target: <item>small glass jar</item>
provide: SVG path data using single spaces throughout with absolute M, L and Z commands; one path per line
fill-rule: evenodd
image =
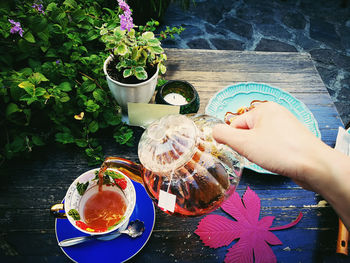
M 160 87 L 159 91 L 157 92 L 155 100 L 157 104 L 175 105 L 180 106 L 180 114 L 196 113 L 199 111 L 200 101 L 198 93 L 194 87 L 189 83 L 185 81 L 177 80 L 171 80 L 166 83 Z

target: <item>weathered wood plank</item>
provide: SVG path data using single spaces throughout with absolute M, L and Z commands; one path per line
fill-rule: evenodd
M 226 87 L 226 86 L 243 82 L 271 83 L 270 85 L 283 88 L 288 85 L 290 90 L 292 89 L 296 90 L 301 89 L 305 92 L 310 92 L 325 91 L 324 86 L 319 77 L 314 75 L 311 70 L 308 74 L 297 71 L 295 72 L 286 72 L 278 73 L 274 72 L 265 73 L 260 71 L 254 72 L 237 72 L 233 71 L 227 72 L 199 71 L 194 72 L 192 71 L 172 71 L 168 70 L 165 76 L 166 79 L 178 79 L 185 80 L 191 83 L 195 86 L 199 85 L 203 85 L 203 82 L 209 86 L 219 86 Z
M 285 52 L 249 52 L 206 50 L 188 50 L 166 49 L 166 51 L 169 61 L 167 65 L 170 70 L 176 70 L 180 71 L 184 70 L 195 71 L 200 71 L 204 70 L 213 71 L 236 71 L 253 72 L 257 70 L 260 72 L 285 72 L 304 71 L 309 72 L 313 69 L 313 64 L 309 54 L 305 53 L 298 53 L 294 56 L 293 54 Z
M 300 211 L 304 215 L 300 224 L 295 228 L 318 228 L 319 226 L 315 224 L 315 217 L 322 217 L 323 224 L 328 225 L 328 228 L 336 228 L 336 224 L 331 226 L 331 223 L 336 223 L 337 218 L 332 208 L 328 206 L 324 207 L 318 205 L 318 198 L 313 202 L 306 200 L 302 201 L 302 196 L 308 196 L 304 194 L 299 197 L 286 197 L 282 195 L 280 197 L 272 191 L 268 194 L 262 194 L 263 190 L 254 190 L 261 199 L 261 209 L 260 216 L 275 216 L 277 221 L 274 224 L 275 226 L 289 223 L 297 217 Z M 0 213 L 7 215 L 0 220 L 1 224 L 0 229 L 2 233 L 7 233 L 11 235 L 16 232 L 20 231 L 38 233 L 46 233 L 51 231 L 54 227 L 54 223 L 55 219 L 48 214 L 49 210 L 34 207 L 29 209 L 17 208 L 0 209 Z M 157 213 L 157 222 L 153 231 L 163 231 L 167 232 L 178 231 L 194 231 L 202 217 L 187 218 L 171 216 L 167 215 L 156 207 Z M 219 210 L 212 213 L 227 216 L 220 208 Z M 299 194 L 301 190 L 294 191 L 293 189 L 288 189 L 292 193 Z M 300 203 L 294 206 L 293 200 Z M 239 189 L 240 196 L 244 191 Z M 58 219 L 62 221 L 67 219 Z M 282 193 L 281 189 L 278 193 Z M 34 209 L 36 213 L 33 214 Z M 283 191 L 287 191 L 285 188 Z

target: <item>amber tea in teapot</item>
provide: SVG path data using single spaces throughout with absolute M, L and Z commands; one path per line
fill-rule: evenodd
M 136 164 L 128 160 L 116 157 L 108 157 L 101 168 L 100 173 L 109 167 L 117 168 L 132 179 L 142 183 L 152 200 L 166 213 L 187 216 L 198 216 L 213 211 L 234 192 L 239 181 L 243 167 L 243 161 L 240 155 L 227 146 L 216 142 L 212 136 L 212 127 L 221 122 L 218 118 L 205 115 L 168 115 L 150 124 L 141 137 L 138 147 L 138 154 L 141 165 Z

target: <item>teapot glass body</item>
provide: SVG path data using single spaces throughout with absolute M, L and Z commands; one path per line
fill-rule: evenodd
M 128 160 L 116 157 L 107 157 L 101 168 L 101 173 L 109 167 L 117 168 L 132 179 L 143 184 L 151 198 L 165 213 L 184 216 L 197 216 L 208 213 L 214 210 L 235 191 L 240 179 L 243 167 L 243 160 L 240 155 L 227 146 L 216 142 L 212 137 L 212 127 L 221 122 L 218 118 L 205 115 L 169 115 L 151 124 L 142 135 L 138 147 L 138 154 L 141 164 L 137 164 Z

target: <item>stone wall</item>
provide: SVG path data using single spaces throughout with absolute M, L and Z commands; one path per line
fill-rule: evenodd
M 241 50 L 303 52 L 310 53 L 315 65 L 335 104 L 344 124 L 350 123 L 350 1 L 342 0 L 322 0 L 318 1 L 310 0 L 236 0 L 198 0 L 187 10 L 183 10 L 175 3 L 171 4 L 166 13 L 164 25 L 171 26 L 183 26 L 187 30 L 173 40 L 164 40 L 164 47 L 229 50 Z

